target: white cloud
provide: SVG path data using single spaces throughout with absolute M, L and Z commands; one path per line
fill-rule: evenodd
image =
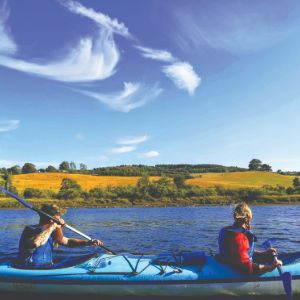
M 75 90 L 90 97 L 98 100 L 108 106 L 112 109 L 126 113 L 132 110 L 145 105 L 149 101 L 154 98 L 160 95 L 163 90 L 157 86 L 159 84 L 155 84 L 151 87 L 138 83 L 124 82 L 124 90 L 120 91 L 110 94 L 104 94 L 82 90 Z
M 161 154 L 157 151 L 150 151 L 143 153 L 139 154 L 139 157 L 144 158 L 151 158 L 159 156 Z
M 102 26 L 107 29 L 111 32 L 121 35 L 125 37 L 129 37 L 131 36 L 127 27 L 122 23 L 121 23 L 116 19 L 112 19 L 108 16 L 100 12 L 97 12 L 91 8 L 87 8 L 85 7 L 81 4 L 75 1 L 67 0 L 60 0 L 59 2 L 64 6 L 74 13 L 79 14 L 88 18 L 94 21 L 99 25 Z
M 148 58 L 155 60 L 172 63 L 169 65 L 167 65 L 162 68 L 162 72 L 173 81 L 178 88 L 182 89 L 187 90 L 190 95 L 192 95 L 201 82 L 201 79 L 190 64 L 186 62 L 182 62 L 175 58 L 170 52 L 163 50 L 154 49 L 140 46 L 135 47 L 140 50 L 143 57 Z
M 4 2 L 2 6 L 1 8 L 0 6 L 0 55 L 7 54 L 13 54 L 17 51 L 17 47 L 13 39 L 10 34 L 8 29 L 6 25 L 7 20 L 9 16 L 9 11 L 7 7 L 7 2 Z
M 142 135 L 144 136 L 127 137 L 122 139 L 118 141 L 118 144 L 125 145 L 134 145 L 142 143 L 148 140 L 150 138 L 146 135 Z
M 115 148 L 111 150 L 112 153 L 117 154 L 122 154 L 131 152 L 135 150 L 135 147 L 133 146 L 120 146 L 122 147 Z
M 50 62 L 44 62 L 39 64 L 14 58 L 6 55 L 9 50 L 11 54 L 16 50 L 16 46 L 11 38 L 7 35 L 4 26 L 9 14 L 1 12 L 4 16 L 0 22 L 0 65 L 16 70 L 51 79 L 66 82 L 82 82 L 100 80 L 105 79 L 113 75 L 116 71 L 116 66 L 119 61 L 120 57 L 119 51 L 114 40 L 114 34 L 119 34 L 126 37 L 130 37 L 128 30 L 123 24 L 103 14 L 87 8 L 76 2 L 70 1 L 61 1 L 71 12 L 85 16 L 93 20 L 98 26 L 98 32 L 92 37 L 81 38 L 77 44 L 69 47 L 69 50 L 63 58 L 59 58 Z
M 136 48 L 140 50 L 143 57 L 148 58 L 155 60 L 166 62 L 171 62 L 175 61 L 175 59 L 170 52 L 169 52 L 165 50 L 152 49 L 150 48 L 140 46 L 136 46 Z
M 223 50 L 235 54 L 244 54 L 256 52 L 273 45 L 281 41 L 299 30 L 299 13 L 291 14 L 291 7 L 298 4 L 287 5 L 284 1 L 275 8 L 271 10 L 269 2 L 263 2 L 258 6 L 249 1 L 243 1 L 237 6 L 234 1 L 228 2 L 225 7 L 221 1 L 208 4 L 206 14 L 199 14 L 196 10 L 192 11 L 189 7 L 174 12 L 174 17 L 178 26 L 174 26 L 174 32 L 172 32 L 172 37 L 179 46 L 187 51 L 203 49 L 203 44 L 218 50 Z
M 14 130 L 18 128 L 19 127 L 20 121 L 18 120 L 10 120 L 8 121 L 0 121 L 0 132 L 5 132 Z
M 192 95 L 201 82 L 201 79 L 194 70 L 192 66 L 189 63 L 185 62 L 176 62 L 176 63 L 166 66 L 164 66 L 162 70 L 174 83 L 179 89 L 187 90 L 189 94 Z
M 115 73 L 115 68 L 119 60 L 120 55 L 116 45 L 113 39 L 112 33 L 105 29 L 100 29 L 100 31 L 95 38 L 86 38 L 80 40 L 77 46 L 73 46 L 68 54 L 63 59 L 43 64 L 38 64 L 0 55 L 0 65 L 21 71 L 55 80 L 67 82 L 81 82 L 106 79 Z

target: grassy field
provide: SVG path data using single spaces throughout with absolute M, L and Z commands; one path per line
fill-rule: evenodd
M 294 176 L 281 175 L 276 173 L 264 172 L 232 172 L 230 173 L 208 173 L 198 174 L 193 178 L 186 181 L 188 184 L 208 187 L 213 186 L 222 186 L 228 188 L 241 188 L 250 187 L 259 188 L 265 185 L 269 185 L 273 186 L 280 185 L 286 187 L 292 186 L 292 182 L 294 178 Z
M 33 174 L 12 175 L 12 184 L 21 192 L 28 187 L 33 188 L 54 190 L 55 192 L 59 190 L 63 178 L 71 178 L 76 180 L 85 191 L 95 187 L 118 186 L 135 185 L 140 177 L 105 176 L 98 176 L 75 174 L 53 173 L 35 173 Z M 265 185 L 270 185 L 272 186 L 281 185 L 285 187 L 292 186 L 292 181 L 295 176 L 286 176 L 275 173 L 259 172 L 236 172 L 232 173 L 210 173 L 198 174 L 193 178 L 186 181 L 187 184 L 206 187 L 217 186 L 222 186 L 229 188 L 261 187 Z M 151 180 L 157 180 L 159 177 L 151 177 Z
M 135 185 L 140 177 L 133 177 L 111 176 L 97 176 L 77 174 L 51 173 L 34 173 L 30 174 L 26 174 L 16 175 L 12 176 L 12 185 L 16 187 L 18 191 L 22 192 L 26 188 L 35 188 L 43 190 L 47 189 L 52 190 L 56 192 L 60 189 L 61 182 L 63 178 L 70 178 L 76 180 L 83 190 L 89 190 L 95 187 L 119 186 Z M 155 180 L 159 177 L 151 177 L 151 180 Z

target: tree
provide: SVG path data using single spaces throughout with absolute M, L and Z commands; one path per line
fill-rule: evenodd
M 2 176 L 2 177 L 4 181 L 4 185 L 5 189 L 9 190 L 11 185 L 11 175 L 10 173 L 6 171 Z
M 47 172 L 51 172 L 49 173 L 53 172 L 56 172 L 57 171 L 55 167 L 51 165 L 49 165 L 45 170 Z
M 147 173 L 146 173 L 144 174 L 143 174 L 141 178 L 138 180 L 137 185 L 140 188 L 145 188 L 149 186 L 150 182 L 149 177 Z
M 70 170 L 76 170 L 76 166 L 75 162 L 71 161 L 73 162 L 70 162 Z
M 69 162 L 65 161 L 63 161 L 59 166 L 59 170 L 64 171 L 69 171 L 70 169 L 70 167 Z
M 249 163 L 249 170 L 253 171 L 257 171 L 260 170 L 262 162 L 258 159 L 252 159 Z
M 173 180 L 175 185 L 178 189 L 186 187 L 185 186 L 185 179 L 186 179 L 184 175 L 180 174 L 173 176 Z
M 81 197 L 82 191 L 80 186 L 77 182 L 76 180 L 68 178 L 64 178 L 62 181 L 61 185 L 60 190 L 57 196 L 60 199 L 66 199 L 64 200 L 72 199 L 76 198 Z
M 260 170 L 263 171 L 271 172 L 272 170 L 271 166 L 267 164 L 262 164 Z
M 80 191 L 81 187 L 77 182 L 76 180 L 69 178 L 63 178 L 62 181 L 60 191 L 62 190 L 71 189 L 79 189 Z
M 16 165 L 7 170 L 13 175 L 16 175 L 21 174 L 22 171 L 20 166 L 18 165 Z
M 83 171 L 87 170 L 87 165 L 82 163 L 80 163 L 80 170 Z
M 293 180 L 293 187 L 295 188 L 300 187 L 300 181 L 298 177 L 295 177 Z
M 30 163 L 25 163 L 22 168 L 22 172 L 23 174 L 34 173 L 36 172 L 36 166 L 34 164 Z

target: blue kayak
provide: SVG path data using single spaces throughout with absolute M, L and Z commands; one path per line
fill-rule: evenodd
M 243 275 L 229 266 L 220 262 L 214 256 L 209 256 L 202 252 L 183 252 L 179 254 L 163 253 L 159 256 L 123 254 L 116 255 L 102 254 L 77 258 L 62 262 L 45 269 L 25 269 L 15 266 L 12 261 L 5 261 L 0 264 L 0 292 L 27 292 L 45 294 L 59 294 L 72 295 L 76 294 L 120 296 L 128 295 L 151 296 L 192 296 L 196 297 L 219 296 L 235 296 L 258 295 L 263 296 L 286 295 L 278 269 L 261 275 Z M 287 254 L 283 259 L 284 263 L 283 272 L 290 272 L 292 276 L 292 286 L 294 294 L 300 294 L 300 253 Z

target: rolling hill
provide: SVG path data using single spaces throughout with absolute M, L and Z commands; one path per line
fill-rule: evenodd
M 83 189 L 88 190 L 95 187 L 120 186 L 135 185 L 140 177 L 114 176 L 98 176 L 78 174 L 56 173 L 31 173 L 31 174 L 12 175 L 12 183 L 19 191 L 23 191 L 26 188 L 48 189 L 49 190 L 58 191 L 63 178 L 70 178 L 75 180 L 80 184 Z M 206 187 L 219 186 L 223 186 L 226 188 L 237 188 L 254 187 L 259 188 L 265 185 L 269 185 L 273 186 L 280 185 L 285 187 L 292 186 L 292 181 L 294 176 L 281 175 L 276 173 L 264 172 L 230 172 L 226 173 L 211 173 L 195 174 L 193 178 L 186 181 L 187 184 Z M 150 177 L 151 180 L 156 180 L 160 177 Z

